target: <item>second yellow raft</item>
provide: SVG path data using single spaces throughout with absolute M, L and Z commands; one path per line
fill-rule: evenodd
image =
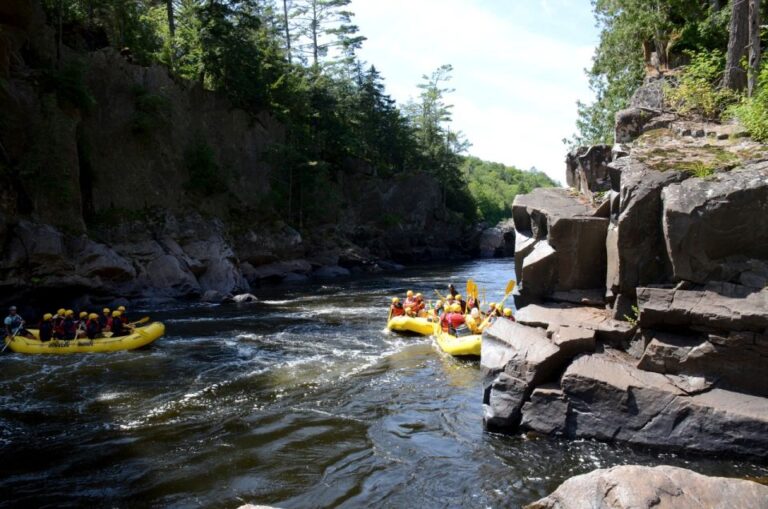
M 434 333 L 438 346 L 446 353 L 455 356 L 481 356 L 482 334 L 467 335 L 458 337 L 443 331 L 439 325 L 434 326 Z
M 125 336 L 106 338 L 66 340 L 54 340 L 43 342 L 36 338 L 30 339 L 17 336 L 12 341 L 6 336 L 5 342 L 11 350 L 18 353 L 33 354 L 60 354 L 83 353 L 102 353 L 136 349 L 151 343 L 163 335 L 166 327 L 158 321 L 145 327 L 137 328 L 129 335 Z M 38 330 L 29 330 L 33 335 L 37 336 Z

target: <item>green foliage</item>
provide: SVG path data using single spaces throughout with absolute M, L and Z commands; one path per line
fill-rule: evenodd
M 84 66 L 79 62 L 71 61 L 63 65 L 61 69 L 52 69 L 44 71 L 42 78 L 42 86 L 45 91 L 55 93 L 60 107 L 71 107 L 79 109 L 84 112 L 90 111 L 96 103 L 95 99 L 91 94 L 84 81 Z
M 152 94 L 145 88 L 141 86 L 135 86 L 133 90 L 135 97 L 135 111 L 131 121 L 131 129 L 135 134 L 142 135 L 148 135 L 160 128 L 169 124 L 172 110 L 171 102 L 168 98 L 160 94 Z
M 768 63 L 765 63 L 762 67 L 758 80 L 759 86 L 755 94 L 750 98 L 743 98 L 741 102 L 733 106 L 728 110 L 728 114 L 738 119 L 753 138 L 759 141 L 768 141 Z
M 516 195 L 528 193 L 539 187 L 553 187 L 557 184 L 550 179 L 547 175 L 534 169 L 530 171 L 525 171 L 498 163 L 488 162 L 472 156 L 463 158 L 461 170 L 467 182 L 472 198 L 477 208 L 477 214 L 480 219 L 494 225 L 504 219 L 511 217 L 511 205 Z
M 665 91 L 665 99 L 682 114 L 686 115 L 695 114 L 707 119 L 717 119 L 729 104 L 733 103 L 737 97 L 735 93 L 720 86 L 725 66 L 725 57 L 722 52 L 716 50 L 690 54 L 691 59 L 690 63 L 682 72 L 676 86 L 668 86 Z
M 185 165 L 189 175 L 189 179 L 187 185 L 187 189 L 192 192 L 204 196 L 210 196 L 225 191 L 226 187 L 221 170 L 216 160 L 213 149 L 204 141 L 195 141 L 187 150 L 185 154 Z
M 644 59 L 644 50 L 657 52 L 659 68 L 664 68 L 668 56 L 671 61 L 678 57 L 683 50 L 698 52 L 724 48 L 727 42 L 728 8 L 711 11 L 709 0 L 592 0 L 596 21 L 601 31 L 592 66 L 587 72 L 596 99 L 591 103 L 578 102 L 577 132 L 571 138 L 563 141 L 571 146 L 613 142 L 614 118 L 617 111 L 627 107 L 632 94 L 642 83 L 648 63 Z
M 638 305 L 631 305 L 632 315 L 624 315 L 624 319 L 633 327 L 636 327 L 638 324 L 638 320 L 640 312 Z

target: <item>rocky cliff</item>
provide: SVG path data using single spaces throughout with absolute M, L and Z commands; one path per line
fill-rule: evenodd
M 768 147 L 748 139 L 739 126 L 703 124 L 665 112 L 657 96 L 658 83 L 650 83 L 636 94 L 631 109 L 618 113 L 616 137 L 622 144 L 575 149 L 567 157 L 567 180 L 572 189 L 541 189 L 516 199 L 513 206 L 516 233 L 517 323 L 495 323 L 483 338 L 482 365 L 485 377 L 485 424 L 490 428 L 510 431 L 520 429 L 572 437 L 588 437 L 670 449 L 765 458 L 768 452 L 768 292 Z
M 87 294 L 94 301 L 123 297 L 216 297 L 269 282 L 345 275 L 353 271 L 376 271 L 397 266 L 392 261 L 405 263 L 477 254 L 481 230 L 469 228 L 443 208 L 439 184 L 430 175 L 417 173 L 385 182 L 360 164 L 356 170 L 329 174 L 327 192 L 336 198 L 309 228 L 284 223 L 271 205 L 272 183 L 282 170 L 270 161 L 269 152 L 284 140 L 285 128 L 267 111 L 255 115 L 235 108 L 225 99 L 195 84 L 174 79 L 163 66 L 140 67 L 111 48 L 78 52 L 64 45 L 58 62 L 54 38 L 36 1 L 13 0 L 0 4 L 0 242 L 4 247 L 0 260 L 1 301 L 25 297 L 59 299 Z

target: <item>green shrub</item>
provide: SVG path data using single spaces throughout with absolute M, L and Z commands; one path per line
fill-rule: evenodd
M 54 69 L 46 70 L 42 76 L 42 86 L 45 91 L 55 93 L 60 106 L 64 107 L 69 106 L 77 108 L 85 112 L 89 111 L 96 105 L 96 100 L 91 94 L 86 85 L 83 78 L 84 70 L 84 65 L 78 62 L 68 62 L 60 69 Z
M 133 87 L 133 92 L 135 96 L 135 111 L 130 123 L 131 129 L 135 134 L 146 135 L 151 133 L 161 127 L 166 126 L 170 123 L 170 119 L 172 108 L 170 100 L 163 95 L 150 93 L 147 89 L 139 85 Z
M 677 86 L 666 86 L 665 91 L 665 97 L 668 103 L 681 114 L 685 115 L 694 114 L 710 120 L 718 119 L 726 108 L 738 99 L 738 95 L 731 90 L 720 87 L 725 66 L 725 57 L 721 51 L 715 50 L 708 52 L 690 53 L 691 61 L 681 74 Z
M 185 156 L 185 164 L 189 174 L 189 180 L 187 184 L 187 189 L 193 192 L 207 197 L 226 190 L 226 186 L 219 166 L 215 159 L 215 155 L 212 148 L 205 141 L 199 141 L 192 144 L 187 150 Z
M 731 107 L 728 111 L 728 115 L 737 118 L 753 138 L 759 141 L 768 141 L 768 62 L 762 68 L 758 80 L 759 86 L 753 97 L 747 98 L 743 98 L 741 102 Z

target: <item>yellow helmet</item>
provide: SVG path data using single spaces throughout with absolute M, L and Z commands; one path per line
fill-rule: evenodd
M 64 315 L 66 311 L 64 308 L 60 308 L 57 312 L 56 314 L 60 316 Z
M 422 299 L 423 297 L 421 293 L 416 293 L 415 296 L 416 299 Z
M 110 309 L 108 308 L 104 308 L 103 311 L 103 313 L 107 314 L 110 313 Z
M 89 319 L 94 320 L 98 319 L 98 315 L 95 313 L 90 313 L 88 316 Z
M 411 297 L 413 296 L 413 292 L 412 290 L 408 290 L 406 295 L 408 296 L 406 297 Z
M 88 313 L 84 311 L 81 311 L 79 314 L 79 318 L 84 318 L 88 316 Z
M 123 311 L 124 313 L 126 309 L 124 305 L 123 307 L 122 305 L 117 308 L 122 314 Z
M 455 300 L 461 300 L 462 298 L 461 294 L 456 294 L 455 296 Z
M 399 303 L 400 299 L 397 297 L 393 297 L 392 300 L 392 304 L 396 304 Z
M 65 316 L 72 316 L 74 313 L 74 311 L 70 309 L 65 311 Z
M 45 313 L 43 317 L 43 320 L 48 321 L 46 320 L 51 320 L 53 316 L 52 315 L 51 313 Z
M 112 317 L 117 317 L 121 316 L 121 312 L 118 310 L 116 310 L 112 312 Z
M 454 303 L 452 306 L 452 311 L 455 312 L 461 312 L 461 305 L 457 303 Z
M 498 311 L 502 311 L 502 309 L 503 309 L 501 304 L 497 304 L 496 303 L 495 308 Z
M 505 308 L 503 311 L 504 316 L 508 317 L 512 316 L 512 310 L 509 308 Z
M 492 310 L 493 309 L 496 307 L 496 303 L 494 302 L 490 302 L 489 306 Z
M 413 309 L 409 306 L 405 308 L 406 313 L 410 313 L 412 310 Z
M 449 302 L 445 302 L 444 304 L 443 302 L 443 309 L 447 311 L 450 309 L 451 305 Z
M 452 301 L 454 300 L 454 296 L 450 294 L 448 294 L 446 298 L 447 301 Z

